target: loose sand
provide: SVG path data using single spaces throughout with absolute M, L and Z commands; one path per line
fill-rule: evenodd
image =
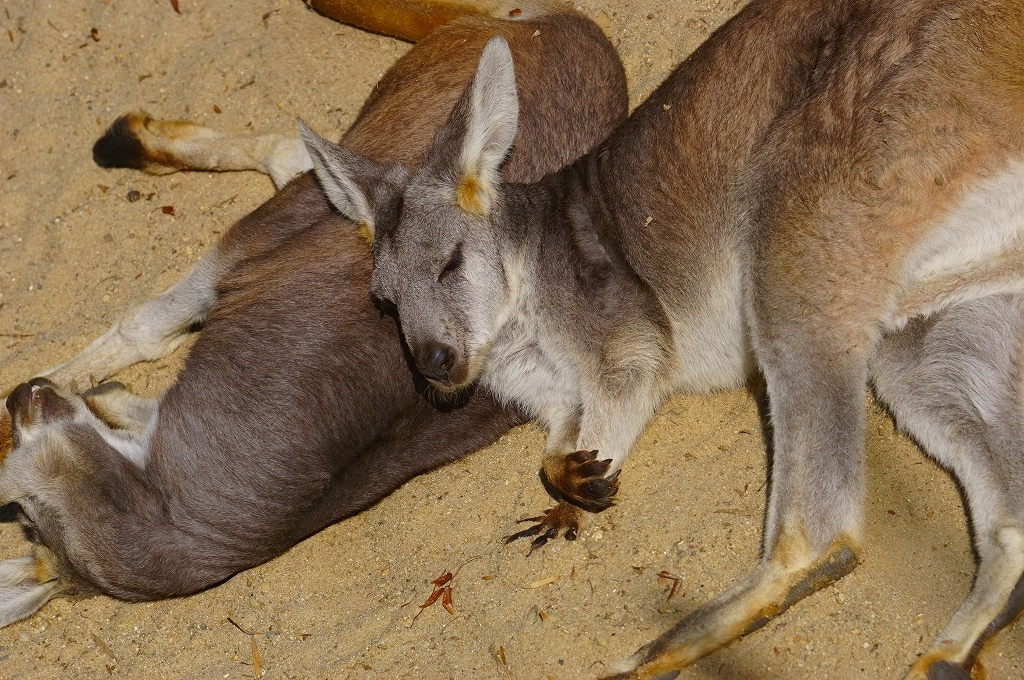
M 526 559 L 524 545 L 503 546 L 499 539 L 515 529 L 514 520 L 549 507 L 536 475 L 544 437 L 536 426 L 521 427 L 484 451 L 410 482 L 369 511 L 339 524 L 274 560 L 193 598 L 133 605 L 102 597 L 53 601 L 32 619 L 0 630 L 0 678 L 252 678 L 254 643 L 266 678 L 586 678 L 634 650 L 741 576 L 757 556 L 764 499 L 765 460 L 754 400 L 740 390 L 708 397 L 676 398 L 663 407 L 628 462 L 617 506 L 599 515 L 574 544 L 559 540 Z M 128 305 L 177 281 L 230 225 L 273 193 L 269 180 L 253 174 L 145 176 L 133 171 L 102 171 L 91 162 L 90 145 L 119 113 L 142 107 L 160 118 L 188 117 L 223 129 L 288 130 L 298 114 L 318 129 L 342 131 L 374 83 L 408 45 L 341 26 L 309 11 L 297 0 L 180 1 L 180 16 L 167 0 L 5 0 L 0 11 L 0 385 L 10 386 L 76 353 L 111 324 Z M 896 432 L 890 420 L 869 404 L 867 542 L 864 563 L 854 574 L 799 604 L 771 625 L 688 669 L 682 678 L 899 678 L 957 608 L 972 582 L 974 563 L 960 499 L 951 478 Z M 626 65 L 634 105 L 742 2 L 581 2 L 613 38 Z M 1024 633 L 1019 625 L 992 645 L 984 657 L 992 678 L 1022 678 Z M 119 377 L 143 394 L 156 395 L 170 383 L 187 349 L 166 360 L 129 370 Z M 453 583 L 455 616 L 436 604 L 411 623 L 432 579 L 466 562 Z M 27 552 L 16 526 L 0 527 L 0 553 L 11 558 Z M 671 600 L 661 569 L 682 579 Z M 228 615 L 256 635 L 251 638 L 227 621 Z M 140 191 L 143 200 L 126 201 L 128 190 Z

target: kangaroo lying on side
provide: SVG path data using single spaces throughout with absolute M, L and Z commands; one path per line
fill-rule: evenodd
M 488 444 L 522 418 L 483 393 L 459 408 L 436 408 L 416 389 L 392 319 L 381 316 L 369 297 L 370 254 L 366 244 L 329 205 L 310 174 L 295 180 L 229 231 L 185 279 L 156 298 L 129 310 L 111 329 L 76 358 L 13 390 L 0 419 L 0 504 L 11 504 L 36 547 L 32 556 L 0 562 L 0 626 L 30 615 L 54 595 L 108 594 L 131 601 L 192 594 L 273 557 L 313 533 L 376 502 L 411 477 Z M 397 62 L 381 80 L 344 138 L 344 143 L 381 162 L 416 165 L 435 131 L 472 77 L 481 48 L 493 35 L 504 36 L 517 56 L 526 117 L 506 170 L 508 179 L 535 180 L 583 154 L 624 118 L 627 104 L 624 73 L 614 50 L 597 26 L 567 7 L 517 4 L 516 19 L 463 18 L 438 29 Z M 181 167 L 225 152 L 224 140 L 197 126 L 153 124 L 141 140 L 122 119 L 103 145 L 121 165 Z M 131 363 L 166 355 L 201 321 L 206 324 L 174 386 L 158 400 L 141 399 L 113 382 L 77 393 Z M 163 129 L 177 133 L 170 139 L 152 136 Z
M 744 579 L 613 669 L 624 677 L 655 677 L 684 666 L 768 622 L 798 600 L 846 575 L 858 562 L 862 532 L 865 385 L 873 372 L 879 394 L 907 430 L 958 477 L 968 497 L 981 562 L 974 590 L 909 677 L 968 678 L 980 646 L 1024 610 L 1024 454 L 1020 447 L 1021 301 L 1000 295 L 1024 290 L 1024 18 L 1016 3 L 973 0 L 854 1 L 755 0 L 703 44 L 605 143 L 576 163 L 534 185 L 503 184 L 499 170 L 516 134 L 519 113 L 512 57 L 500 39 L 487 44 L 474 79 L 416 172 L 400 187 L 378 179 L 404 175 L 306 135 L 317 174 L 338 210 L 374 230 L 373 294 L 396 306 L 404 336 L 420 372 L 438 389 L 454 392 L 476 382 L 537 419 L 551 431 L 542 475 L 559 504 L 528 532 L 540 543 L 562 531 L 574 537 L 581 508 L 597 512 L 612 503 L 622 462 L 659 404 L 674 391 L 698 392 L 742 385 L 755 366 L 766 380 L 775 439 L 762 559 Z M 402 210 L 389 208 L 400 190 Z

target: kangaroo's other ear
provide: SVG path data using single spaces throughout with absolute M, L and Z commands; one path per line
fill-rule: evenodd
M 456 199 L 460 207 L 467 212 L 485 216 L 489 211 L 496 187 L 500 181 L 500 169 L 514 142 L 518 120 L 518 102 L 512 56 L 505 38 L 496 35 L 485 46 L 472 82 L 434 144 L 428 157 L 449 150 L 447 135 L 461 136 L 461 146 L 456 167 L 457 181 Z
M 30 616 L 62 590 L 61 582 L 53 566 L 56 562 L 56 557 L 47 549 L 38 545 L 33 556 L 0 561 L 0 628 Z
M 10 414 L 5 405 L 0 404 L 0 465 L 2 465 L 13 448 L 13 438 L 12 419 Z
M 301 120 L 297 119 L 296 124 L 313 163 L 314 172 L 328 200 L 339 212 L 359 226 L 361 235 L 372 245 L 375 219 L 372 200 L 373 188 L 385 174 L 388 169 L 374 161 L 342 146 L 330 142 L 318 135 Z

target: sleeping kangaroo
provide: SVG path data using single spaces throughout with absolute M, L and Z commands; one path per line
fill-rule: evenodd
M 622 463 L 659 404 L 674 391 L 700 392 L 742 385 L 753 369 L 765 375 L 774 440 L 762 559 L 745 578 L 612 670 L 624 677 L 657 677 L 685 666 L 771 620 L 795 602 L 852 571 L 861 554 L 865 387 L 870 377 L 903 426 L 957 476 L 967 494 L 981 563 L 972 593 L 908 677 L 968 678 L 981 645 L 1024 610 L 1024 463 L 1021 390 L 1024 267 L 1024 17 L 1017 3 L 982 0 L 841 1 L 754 0 L 691 55 L 608 140 L 579 161 L 533 185 L 503 183 L 499 171 L 517 133 L 520 111 L 512 56 L 500 38 L 487 43 L 475 76 L 414 174 L 371 162 L 305 133 L 317 174 L 334 206 L 374 234 L 373 295 L 395 307 L 418 370 L 439 390 L 456 392 L 476 383 L 543 423 L 550 432 L 541 475 L 558 504 L 522 535 L 575 537 L 581 510 L 598 511 L 612 504 Z
M 157 297 L 129 310 L 112 328 L 77 357 L 12 390 L 0 419 L 0 504 L 14 510 L 36 547 L 32 556 L 0 562 L 0 626 L 29 616 L 53 596 L 103 593 L 131 601 L 192 594 L 273 557 L 326 526 L 371 505 L 416 474 L 462 456 L 496 439 L 522 417 L 483 393 L 462 404 L 433 403 L 414 382 L 393 321 L 373 307 L 368 291 L 371 259 L 367 245 L 324 198 L 312 175 L 294 180 L 228 232 L 185 279 Z M 417 165 L 434 132 L 472 77 L 480 50 L 492 35 L 504 36 L 517 57 L 525 105 L 517 146 L 504 170 L 510 180 L 535 180 L 583 154 L 626 115 L 625 75 L 613 48 L 595 24 L 562 5 L 517 4 L 513 20 L 479 16 L 455 20 L 432 33 L 388 70 L 343 138 L 345 144 L 380 162 Z M 128 117 L 116 123 L 95 152 L 108 163 L 161 171 L 224 158 L 231 140 L 200 127 Z M 131 363 L 167 355 L 197 323 L 206 324 L 175 384 L 158 400 L 141 399 L 114 382 L 86 388 Z M 262 145 L 268 155 L 301 166 L 303 153 L 273 154 L 277 144 Z M 234 163 L 205 166 L 232 170 Z M 241 144 L 239 157 L 255 148 Z M 362 2 L 371 15 L 377 3 Z M 575 78 L 584 69 L 594 77 Z

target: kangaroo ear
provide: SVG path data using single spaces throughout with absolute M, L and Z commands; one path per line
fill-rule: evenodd
M 493 195 L 500 180 L 500 167 L 512 147 L 516 133 L 518 118 L 518 102 L 512 56 L 508 45 L 504 38 L 496 36 L 487 43 L 480 59 L 477 70 L 468 92 L 468 118 L 460 156 L 460 180 L 457 191 L 458 204 L 467 212 L 483 215 L 488 213 Z
M 319 136 L 301 120 L 297 119 L 296 124 L 313 163 L 313 170 L 329 202 L 343 215 L 359 225 L 360 232 L 367 241 L 372 244 L 374 232 L 374 212 L 371 204 L 372 186 L 386 170 L 374 161 Z
M 0 628 L 30 616 L 62 590 L 61 582 L 51 566 L 57 559 L 47 548 L 37 547 L 35 556 L 4 560 L 0 564 Z
M 5 405 L 0 404 L 0 466 L 2 466 L 8 456 L 13 449 L 13 436 L 12 419 L 10 414 Z

